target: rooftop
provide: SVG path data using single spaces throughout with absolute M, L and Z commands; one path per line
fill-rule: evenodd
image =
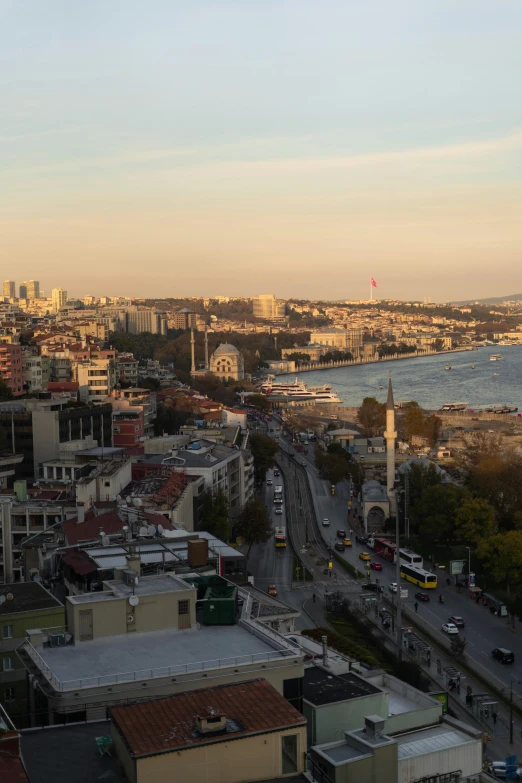
M 331 673 L 319 666 L 313 666 L 305 669 L 303 687 L 303 696 L 305 700 L 317 706 L 348 700 L 383 692 L 381 690 L 361 677 L 351 672 L 339 676 Z
M 111 589 L 96 593 L 90 593 L 69 596 L 69 600 L 74 604 L 83 604 L 88 603 L 93 600 L 111 600 L 132 595 L 142 596 L 192 590 L 192 586 L 180 578 L 171 573 L 164 573 L 146 577 L 139 580 L 138 584 L 132 587 L 119 579 L 109 580 L 103 583 Z
M 28 582 L 22 583 L 5 584 L 0 585 L 0 595 L 6 596 L 6 600 L 0 604 L 0 618 L 5 615 L 40 610 L 64 606 L 55 597 L 38 582 Z
M 444 750 L 467 744 L 476 742 L 476 738 L 445 723 L 426 729 L 399 736 L 395 738 L 398 745 L 398 756 L 399 760 Z
M 109 708 L 109 715 L 134 758 L 217 742 L 227 741 L 255 734 L 306 724 L 306 719 L 279 694 L 266 680 L 259 679 L 243 683 L 217 686 L 138 703 Z M 224 712 L 227 718 L 227 727 L 214 735 L 201 734 L 196 727 L 196 715 L 208 714 L 210 710 Z
M 45 674 L 55 689 L 60 691 L 107 686 L 123 682 L 181 675 L 206 669 L 232 667 L 298 655 L 297 651 L 284 643 L 283 639 L 270 636 L 261 637 L 252 633 L 241 625 L 228 626 L 202 626 L 197 630 L 180 631 L 171 629 L 106 637 L 63 647 L 38 647 L 36 651 L 50 671 Z M 95 593 L 96 599 L 103 600 L 103 593 Z

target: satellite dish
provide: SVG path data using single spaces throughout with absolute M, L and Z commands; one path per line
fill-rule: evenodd
M 151 524 L 152 525 L 148 525 L 147 530 L 147 534 L 154 537 L 156 530 L 155 526 Z
M 135 595 L 131 595 L 128 600 L 129 604 L 134 607 L 138 605 L 139 603 L 139 597 Z
M 142 536 L 147 536 L 147 527 L 143 526 L 139 528 L 139 535 Z
M 0 595 L 0 604 L 1 606 L 4 602 L 5 604 L 6 599 L 5 595 Z
M 128 496 L 126 498 L 126 502 L 129 506 L 131 503 L 131 498 L 132 497 Z
M 6 596 L 7 601 L 11 601 L 14 600 L 14 595 L 12 593 L 8 593 Z
M 162 535 L 164 531 L 164 529 L 162 525 L 160 523 L 157 528 L 158 535 Z

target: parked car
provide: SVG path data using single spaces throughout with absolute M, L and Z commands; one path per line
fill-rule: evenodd
M 459 633 L 457 626 L 452 623 L 445 623 L 441 625 L 441 630 L 445 633 L 449 635 L 453 635 Z
M 346 536 L 346 531 L 342 529 L 338 529 L 336 534 L 338 538 L 344 539 Z
M 514 653 L 506 648 L 495 648 L 492 652 L 492 657 L 498 660 L 502 663 L 514 663 Z
M 359 535 L 356 535 L 355 537 L 356 543 L 359 543 L 365 545 L 367 542 L 367 538 L 363 536 Z
M 371 559 L 371 557 L 369 553 L 367 552 L 361 552 L 359 555 L 359 559 L 363 560 L 364 561 L 370 561 Z
M 371 562 L 369 567 L 375 570 L 382 571 L 383 569 L 383 567 L 381 563 L 375 562 Z
M 384 588 L 380 585 L 375 583 L 369 582 L 362 584 L 362 589 L 365 590 L 377 592 L 383 592 Z
M 279 505 L 277 508 L 276 506 L 275 513 L 277 515 L 282 515 L 283 511 L 283 510 Z
M 352 546 L 352 542 L 350 538 L 344 538 L 343 543 L 345 547 L 350 547 Z
M 276 596 L 278 595 L 278 591 L 276 586 L 274 585 L 269 585 L 267 593 L 272 596 Z
M 323 518 L 322 523 L 323 526 L 329 526 L 330 524 L 329 519 L 327 518 Z
M 492 761 L 488 766 L 488 772 L 495 777 L 502 779 L 506 778 L 506 761 Z M 519 781 L 522 777 L 522 767 L 517 767 L 515 774 L 515 779 Z
M 448 622 L 453 624 L 458 627 L 456 628 L 461 628 L 465 627 L 465 622 L 463 618 L 459 616 L 451 616 L 448 618 Z
M 415 595 L 416 600 L 423 602 L 429 602 L 430 598 L 429 594 L 421 592 L 416 592 Z
M 334 547 L 337 551 L 344 552 L 345 548 L 344 544 L 341 542 L 336 542 L 334 546 Z

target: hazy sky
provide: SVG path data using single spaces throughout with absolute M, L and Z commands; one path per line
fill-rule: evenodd
M 370 274 L 377 280 L 380 297 L 453 299 L 522 292 L 522 2 L 518 0 L 113 0 L 0 0 L 0 279 L 39 279 L 46 293 L 56 286 L 66 287 L 70 295 L 104 294 L 176 296 L 273 292 L 280 297 L 368 297 Z

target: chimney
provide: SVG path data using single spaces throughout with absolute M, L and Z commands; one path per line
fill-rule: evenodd
M 83 503 L 78 503 L 77 506 L 77 524 L 82 524 L 85 520 L 85 507 Z
M 196 728 L 199 733 L 205 735 L 211 735 L 223 731 L 226 727 L 226 722 L 227 718 L 225 713 L 217 709 L 209 708 L 207 712 L 196 715 Z
M 324 635 L 321 638 L 322 644 L 323 660 L 322 662 L 324 667 L 328 667 L 328 658 L 327 641 L 327 637 L 328 636 Z
M 364 731 L 368 738 L 373 740 L 377 740 L 381 738 L 384 732 L 385 719 L 378 715 L 372 715 L 364 717 L 365 726 Z
M 140 558 L 139 554 L 131 553 L 133 554 L 126 555 L 125 559 L 126 559 L 127 563 L 126 568 L 131 569 L 137 572 L 139 575 L 141 571 L 140 566 Z

